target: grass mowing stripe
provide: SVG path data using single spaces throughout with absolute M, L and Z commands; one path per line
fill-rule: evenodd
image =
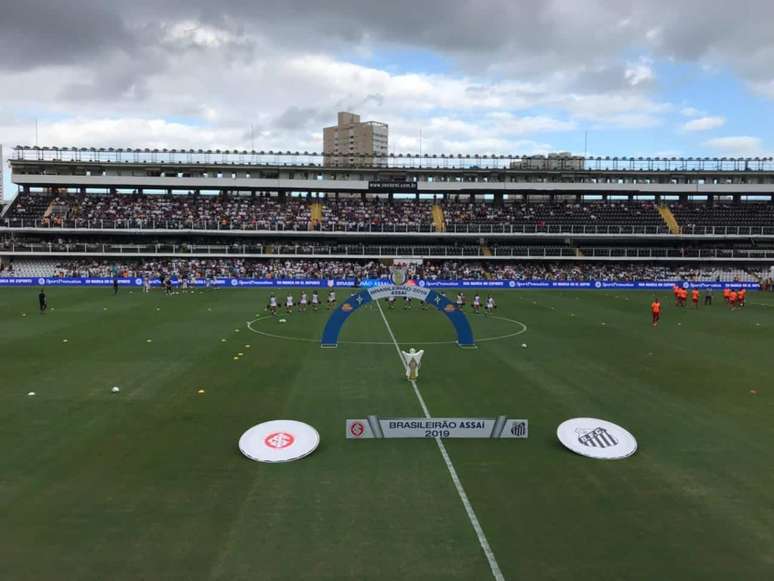
M 460 479 L 443 442 L 439 436 L 435 440 L 472 526 L 477 536 L 480 545 L 486 557 L 493 576 L 498 581 L 504 581 L 504 577 L 489 543 L 472 505 L 463 487 Z M 377 306 L 394 345 L 402 365 L 405 370 L 405 363 L 398 343 L 378 300 L 376 300 Z M 410 381 L 426 419 L 431 417 L 427 407 L 415 381 Z

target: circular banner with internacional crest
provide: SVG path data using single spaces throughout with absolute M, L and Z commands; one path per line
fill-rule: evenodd
M 263 462 L 287 462 L 300 459 L 310 454 L 318 447 L 320 439 L 319 434 L 312 426 L 295 420 L 272 420 L 252 427 L 243 434 L 239 441 L 239 448 L 244 455 L 252 460 Z
M 627 430 L 609 421 L 593 418 L 582 417 L 567 420 L 557 427 L 557 437 L 563 445 L 575 453 L 588 457 L 598 459 L 621 459 L 629 457 L 636 452 L 638 445 L 634 436 Z

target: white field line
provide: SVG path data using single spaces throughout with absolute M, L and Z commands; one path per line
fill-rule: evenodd
M 270 333 L 253 328 L 253 324 L 272 317 L 272 315 L 259 317 L 245 323 L 248 330 L 256 334 L 272 338 L 293 341 L 314 343 L 318 343 L 320 339 L 288 336 Z M 503 335 L 477 338 L 475 342 L 479 343 L 502 340 L 523 334 L 528 330 L 527 325 L 520 321 L 493 315 L 489 315 L 488 318 L 496 319 L 506 321 L 518 325 L 522 328 L 517 331 Z M 359 340 L 352 340 L 350 341 L 339 341 L 339 344 L 370 345 L 394 345 L 391 341 L 387 342 L 381 341 Z M 405 341 L 404 344 L 421 345 L 440 345 L 457 344 L 457 340 L 449 340 L 447 341 Z
M 488 561 L 494 579 L 498 581 L 504 581 L 504 577 L 470 501 L 463 487 L 460 479 L 442 440 L 437 437 L 435 439 L 454 485 L 461 500 L 471 524 L 477 536 L 480 545 Z M 378 300 L 376 300 L 379 311 L 398 354 L 402 367 L 405 372 L 405 362 L 398 343 Z M 426 419 L 431 417 L 428 409 L 415 381 L 410 381 Z

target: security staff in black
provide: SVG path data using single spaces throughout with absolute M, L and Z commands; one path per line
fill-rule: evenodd
M 39 295 L 38 296 L 39 301 L 40 313 L 43 314 L 47 309 L 47 298 L 43 288 L 42 290 L 41 288 Z

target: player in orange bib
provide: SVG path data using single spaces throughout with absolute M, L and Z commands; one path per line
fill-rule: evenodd
M 694 308 L 698 308 L 699 302 L 699 290 L 695 288 L 694 287 L 691 294 L 692 302 L 694 306 Z
M 680 288 L 680 298 L 681 306 L 685 307 L 687 303 L 688 293 L 687 289 L 683 288 Z
M 745 303 L 746 289 L 742 288 L 738 291 L 737 296 L 737 303 L 740 308 L 744 307 Z
M 728 303 L 729 301 L 731 289 L 727 288 L 729 287 L 724 287 L 723 290 L 723 296 L 724 300 Z
M 734 290 L 730 290 L 728 300 L 730 306 L 732 310 L 736 308 L 737 299 L 738 297 L 738 293 Z
M 660 319 L 661 304 L 658 298 L 654 298 L 654 300 L 651 304 L 652 324 L 653 327 L 657 326 Z
M 675 306 L 679 306 L 680 302 L 680 288 L 677 284 L 673 285 L 673 292 L 675 300 Z

